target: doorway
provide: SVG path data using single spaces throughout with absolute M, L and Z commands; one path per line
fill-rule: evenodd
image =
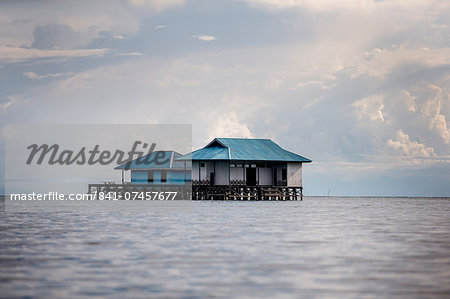
M 256 168 L 246 168 L 246 185 L 249 186 L 256 186 Z

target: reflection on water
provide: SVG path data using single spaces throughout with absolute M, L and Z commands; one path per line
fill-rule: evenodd
M 302 202 L 192 202 L 187 211 L 180 209 L 136 209 L 133 202 L 127 202 L 119 209 L 51 210 L 53 208 L 37 209 L 31 204 L 17 211 L 0 208 L 0 297 L 81 297 L 85 296 L 132 297 L 210 297 L 215 296 L 238 297 L 379 297 L 450 297 L 450 199 L 392 198 L 307 198 Z

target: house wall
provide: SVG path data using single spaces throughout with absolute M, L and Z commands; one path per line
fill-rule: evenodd
M 192 161 L 192 180 L 199 180 L 199 179 L 203 181 L 206 180 L 210 180 L 210 173 L 215 171 L 214 170 L 214 162 L 212 161 Z M 201 167 L 201 165 L 202 164 L 205 166 Z
M 216 161 L 215 164 L 215 185 L 229 185 L 229 162 L 225 161 Z
M 287 186 L 290 187 L 302 187 L 302 163 L 288 163 L 287 166 Z
M 161 184 L 161 175 L 160 171 L 153 171 L 153 184 Z
M 278 164 L 273 164 L 271 167 L 265 168 L 264 172 L 266 172 L 266 180 L 263 185 L 271 185 L 276 186 L 280 185 L 279 182 L 282 181 L 282 171 L 283 167 L 286 168 L 286 165 Z
M 270 186 L 274 185 L 273 178 L 274 180 L 273 173 L 274 171 L 277 172 L 277 179 L 278 181 L 282 180 L 282 168 L 286 168 L 286 164 L 276 164 L 268 167 L 258 167 L 256 170 L 256 177 L 258 185 L 266 186 Z M 229 167 L 230 175 L 230 181 L 242 181 L 245 185 L 247 168 L 245 167 Z M 253 163 L 242 163 L 245 164 L 258 164 L 257 162 Z M 227 172 L 224 176 L 226 177 Z M 217 164 L 216 169 L 217 171 Z M 239 164 L 239 162 L 236 163 Z
M 273 178 L 272 177 L 272 168 L 258 168 L 259 176 L 259 185 L 272 185 Z
M 257 176 L 257 184 L 263 186 L 272 186 L 276 185 L 294 187 L 302 187 L 302 163 L 275 163 L 273 164 L 269 164 L 268 167 L 258 167 L 256 172 Z M 229 185 L 231 181 L 242 181 L 245 185 L 246 173 L 246 167 L 230 167 L 230 163 L 227 161 L 192 161 L 192 180 L 198 181 L 200 175 L 201 181 L 210 180 L 210 173 L 215 171 L 215 185 Z M 285 170 L 286 176 L 286 180 L 283 181 L 283 169 Z M 277 182 L 274 182 L 274 172 L 276 172 Z M 200 163 L 204 163 L 204 167 L 200 167 Z
M 131 183 L 138 184 L 161 184 L 181 185 L 185 185 L 185 177 L 184 172 L 180 171 L 172 171 L 168 170 L 166 173 L 167 177 L 167 182 L 162 184 L 161 180 L 161 170 L 153 170 L 153 183 L 148 183 L 148 170 L 131 170 Z M 190 179 L 191 173 L 187 171 L 186 179 Z
M 235 180 L 244 181 L 245 179 L 245 175 L 244 171 L 245 171 L 243 167 L 232 167 L 234 168 L 230 168 L 230 180 Z
M 178 171 L 169 171 L 168 174 L 168 182 L 173 185 L 184 185 L 185 183 L 185 177 L 184 172 Z M 186 176 L 186 179 L 189 179 L 189 176 Z
M 197 161 L 192 161 L 192 180 L 194 181 L 198 181 L 199 179 L 199 162 Z
M 131 183 L 142 184 L 147 184 L 148 180 L 148 173 L 145 169 L 145 171 L 131 170 Z
M 208 181 L 210 180 L 210 173 L 214 173 L 214 162 L 212 161 L 205 161 L 207 162 L 202 162 L 204 163 L 204 167 L 200 167 L 200 170 L 201 180 L 205 180 Z

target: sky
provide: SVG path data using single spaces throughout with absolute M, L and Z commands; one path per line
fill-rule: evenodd
M 425 196 L 450 196 L 450 1 L 416 0 L 371 1 L 367 0 L 235 0 L 219 1 L 169 0 L 48 1 L 4 0 L 0 2 L 0 125 L 4 135 L 10 125 L 27 123 L 74 124 L 192 124 L 193 149 L 200 148 L 215 137 L 270 138 L 286 149 L 312 159 L 313 163 L 305 165 L 303 171 L 304 194 L 309 195 Z M 2 169 L 0 180 L 6 175 Z

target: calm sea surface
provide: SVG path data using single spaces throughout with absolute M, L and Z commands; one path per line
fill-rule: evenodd
M 17 208 L 2 201 L 0 211 L 0 297 L 35 297 L 44 298 L 77 297 L 146 298 L 151 297 L 172 298 L 221 297 L 258 298 L 263 297 L 296 298 L 300 297 L 311 298 L 335 297 L 346 298 L 376 297 L 421 298 L 435 297 L 450 298 L 450 199 L 398 198 L 315 198 L 293 202 L 253 202 L 243 201 L 221 202 L 192 202 L 180 205 L 175 202 L 113 202 L 114 206 L 104 206 L 100 203 L 73 202 L 71 209 L 48 205 L 23 203 Z

